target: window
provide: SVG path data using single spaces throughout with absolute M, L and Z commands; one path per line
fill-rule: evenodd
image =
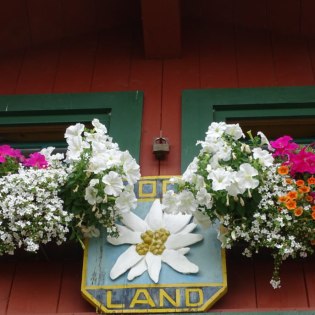
M 188 90 L 183 92 L 182 99 L 182 170 L 185 170 L 187 166 L 192 160 L 199 150 L 195 145 L 197 140 L 203 140 L 208 126 L 214 121 L 224 121 L 228 123 L 239 123 L 244 131 L 252 130 L 253 134 L 260 130 L 265 133 L 267 137 L 271 139 L 285 134 L 289 134 L 303 143 L 315 141 L 315 87 L 271 87 L 273 88 L 222 89 Z
M 133 92 L 93 93 L 64 94 L 26 95 L 0 96 L 0 143 L 13 145 L 20 148 L 34 148 L 36 149 L 50 145 L 58 147 L 65 147 L 64 135 L 65 129 L 70 125 L 79 122 L 89 124 L 93 118 L 97 118 L 108 127 L 109 133 L 119 145 L 122 150 L 128 149 L 133 156 L 139 161 L 139 154 L 141 130 L 142 113 L 143 93 L 139 91 Z

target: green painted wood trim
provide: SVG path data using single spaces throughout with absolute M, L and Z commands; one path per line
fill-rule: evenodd
M 6 95 L 0 96 L 0 125 L 10 125 L 55 123 L 80 122 L 84 123 L 89 122 L 94 118 L 99 118 L 101 122 L 108 124 L 107 116 L 110 116 L 110 126 L 107 126 L 115 142 L 117 142 L 122 150 L 128 149 L 133 156 L 139 161 L 141 131 L 143 96 L 143 92 L 139 91 L 133 91 L 129 92 L 89 93 L 61 94 L 21 95 Z
M 230 116 L 245 117 L 260 117 L 289 116 L 299 117 L 310 116 L 315 116 L 315 86 L 308 86 L 306 87 L 282 87 L 260 88 L 233 88 L 229 89 L 223 88 L 218 89 L 188 90 L 183 91 L 182 96 L 182 140 L 181 144 L 182 150 L 181 154 L 182 158 L 182 171 L 184 171 L 193 158 L 199 151 L 195 144 L 197 140 L 203 140 L 207 129 L 210 123 L 214 121 L 221 121 Z

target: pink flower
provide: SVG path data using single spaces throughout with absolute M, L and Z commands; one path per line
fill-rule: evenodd
M 0 148 L 0 157 L 4 158 L 7 156 L 8 156 L 20 159 L 21 161 L 23 158 L 23 157 L 20 150 L 16 149 L 14 149 L 8 145 L 1 145 Z M 4 160 L 3 162 L 5 162 L 5 158 Z M 1 162 L 3 159 L 0 160 Z
M 29 158 L 25 159 L 26 160 L 22 163 L 26 166 L 31 167 L 41 168 L 45 168 L 48 166 L 48 162 L 46 160 L 45 156 L 42 154 L 38 152 L 37 152 L 30 154 Z
M 291 168 L 291 174 L 293 175 L 296 173 L 306 173 L 315 174 L 315 154 L 312 152 L 306 151 L 306 148 L 304 148 L 298 153 L 289 155 L 289 161 L 288 161 Z
M 279 138 L 274 141 L 270 141 L 271 146 L 275 149 L 273 156 L 283 156 L 288 154 L 292 152 L 298 148 L 300 146 L 299 145 L 293 142 L 290 142 L 294 139 L 291 137 L 286 135 L 284 136 Z

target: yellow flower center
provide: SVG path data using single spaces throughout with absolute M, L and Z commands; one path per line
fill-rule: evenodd
M 163 228 L 159 229 L 155 231 L 149 230 L 141 234 L 141 239 L 144 241 L 136 245 L 136 250 L 139 255 L 146 255 L 149 251 L 155 255 L 161 255 L 165 249 L 165 243 L 168 238 L 170 234 L 170 232 Z

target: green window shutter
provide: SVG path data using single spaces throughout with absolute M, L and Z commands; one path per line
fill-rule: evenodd
M 18 132 L 27 133 L 26 131 L 32 131 L 31 141 L 27 141 L 27 134 L 15 138 L 16 145 L 21 145 L 26 147 L 38 145 L 34 139 L 35 135 L 41 133 L 41 129 L 48 130 L 47 133 L 59 133 L 56 139 L 44 140 L 46 135 L 41 135 L 39 142 L 43 145 L 54 145 L 61 146 L 64 140 L 63 136 L 66 127 L 72 124 L 79 122 L 87 124 L 91 122 L 93 118 L 98 118 L 108 129 L 115 142 L 117 142 L 122 150 L 128 150 L 139 161 L 142 114 L 143 93 L 139 91 L 132 92 L 92 93 L 64 94 L 26 95 L 18 95 L 0 96 L 0 142 L 10 144 L 7 140 L 11 139 L 13 134 Z M 26 139 L 22 141 L 25 135 Z
M 315 140 L 315 87 L 283 87 L 261 88 L 243 88 L 223 89 L 187 90 L 183 92 L 182 99 L 182 170 L 185 170 L 188 165 L 199 150 L 195 145 L 197 140 L 203 140 L 208 126 L 215 121 L 223 121 L 233 123 L 239 122 L 245 132 L 249 128 L 255 131 L 260 130 L 266 133 L 267 136 L 274 137 L 282 136 L 284 132 L 298 138 L 302 142 Z

